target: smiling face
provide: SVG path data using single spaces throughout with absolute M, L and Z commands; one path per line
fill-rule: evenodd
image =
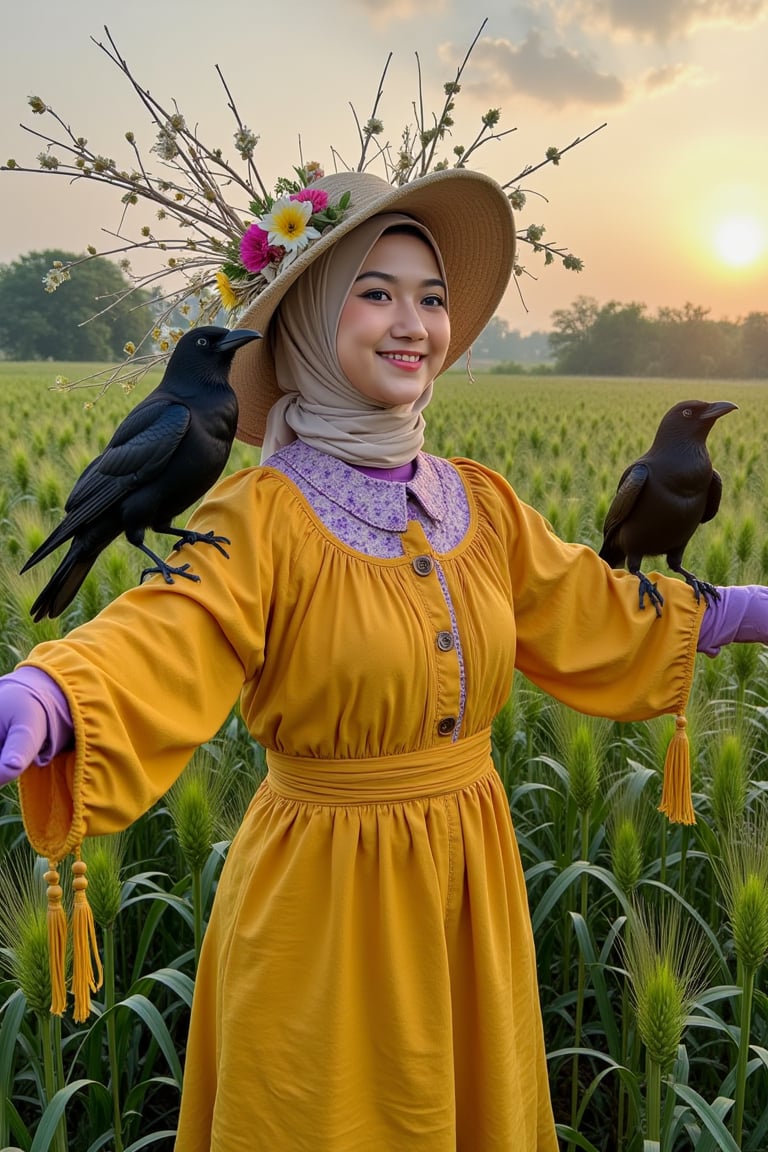
M 447 290 L 434 253 L 428 242 L 416 233 L 387 231 L 373 246 L 351 288 L 341 313 L 336 336 L 336 348 L 339 365 L 349 382 L 365 397 L 386 407 L 413 404 L 434 379 L 443 365 L 450 340 L 450 326 L 447 309 Z

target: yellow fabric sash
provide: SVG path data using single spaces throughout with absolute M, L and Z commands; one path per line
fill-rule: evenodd
M 491 757 L 490 728 L 467 738 L 438 744 L 423 750 L 388 756 L 353 759 L 320 759 L 291 756 L 273 751 L 267 751 L 268 774 L 266 783 L 278 796 L 299 801 L 333 805 L 399 802 L 457 791 L 476 782 L 493 768 Z

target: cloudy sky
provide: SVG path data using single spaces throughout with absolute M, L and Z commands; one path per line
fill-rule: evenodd
M 485 16 L 487 21 L 464 74 L 452 143 L 470 143 L 487 108 L 501 108 L 500 130 L 515 130 L 476 152 L 476 165 L 504 183 L 541 159 L 550 145 L 562 149 L 605 123 L 605 128 L 520 184 L 529 194 L 519 225 L 543 224 L 547 239 L 583 258 L 583 272 L 548 267 L 524 248 L 523 302 L 511 286 L 499 314 L 521 332 L 549 328 L 554 309 L 569 307 L 578 295 L 678 309 L 688 302 L 708 308 L 711 316 L 737 319 L 754 310 L 768 311 L 768 0 L 533 0 L 518 4 L 489 0 L 480 8 L 463 0 L 268 0 L 184 0 L 39 0 L 14 7 L 13 31 L 0 46 L 0 159 L 34 167 L 42 144 L 18 125 L 45 131 L 48 121 L 31 113 L 26 98 L 36 94 L 96 150 L 132 167 L 125 131 L 132 130 L 148 150 L 155 138 L 130 83 L 90 39 L 103 40 L 105 23 L 137 80 L 165 105 L 175 102 L 206 143 L 229 151 L 234 128 L 216 66 L 220 67 L 244 121 L 261 138 L 255 157 L 267 185 L 298 161 L 299 151 L 332 171 L 335 153 L 352 166 L 359 156 L 352 105 L 361 120 L 368 118 L 387 56 L 393 54 L 378 111 L 386 138 L 396 146 L 418 92 L 417 56 L 427 109 L 435 109 Z M 35 249 L 103 247 L 121 219 L 120 197 L 110 190 L 49 175 L 1 172 L 0 264 Z

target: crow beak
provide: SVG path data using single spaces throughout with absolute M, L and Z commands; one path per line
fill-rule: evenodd
M 709 404 L 707 408 L 703 410 L 699 418 L 704 421 L 713 422 L 722 416 L 734 410 L 738 410 L 738 405 L 731 402 L 724 401 L 722 402 L 716 402 Z
M 254 330 L 244 329 L 235 329 L 230 331 L 219 343 L 218 347 L 221 349 L 236 349 L 253 340 L 261 338 L 261 333 Z

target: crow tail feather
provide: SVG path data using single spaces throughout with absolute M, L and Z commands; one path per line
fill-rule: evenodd
M 46 617 L 54 618 L 59 616 L 73 600 L 96 560 L 98 554 L 85 554 L 73 545 L 31 607 L 30 612 L 36 624 Z

